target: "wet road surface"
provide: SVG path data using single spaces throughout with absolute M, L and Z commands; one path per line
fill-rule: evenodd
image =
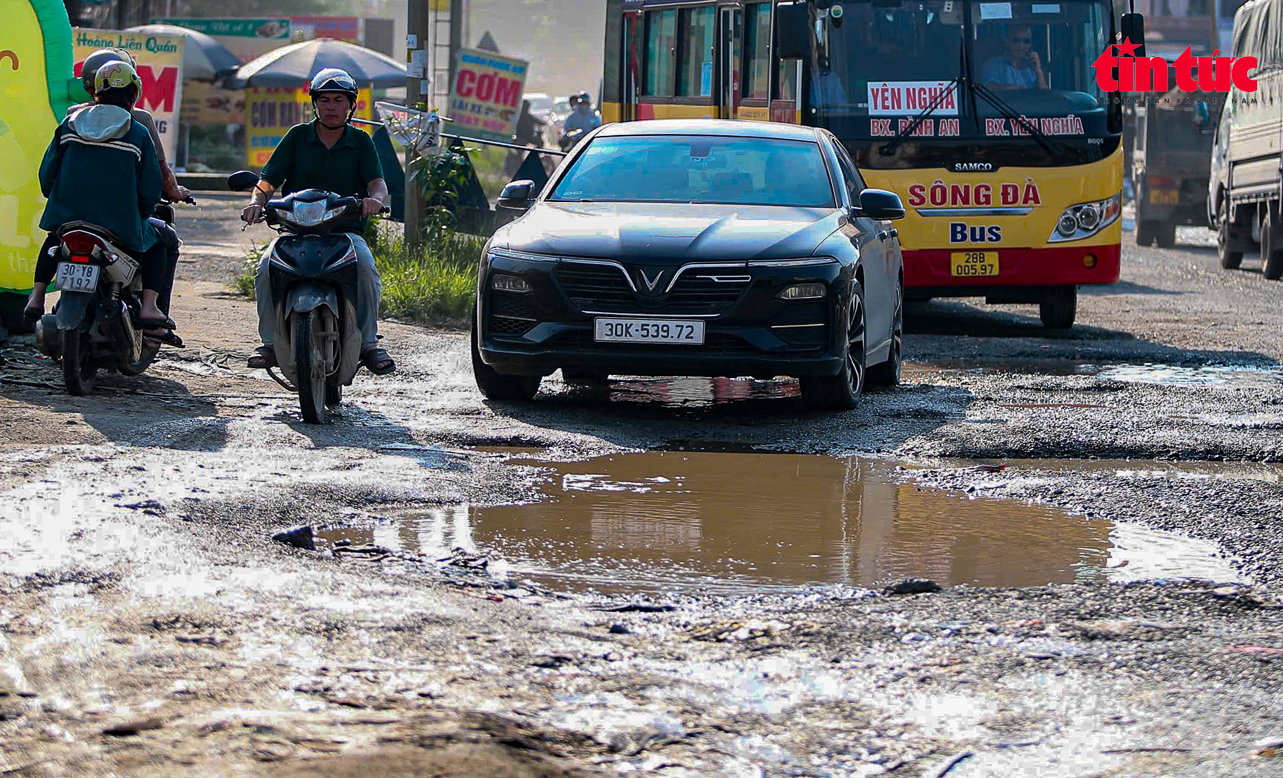
M 0 374 L 0 536 L 0 772 L 28 775 L 303 775 L 324 763 L 332 774 L 576 775 L 933 775 L 966 752 L 949 775 L 1281 775 L 1283 764 L 1266 743 L 1280 735 L 1283 612 L 1278 606 L 1283 490 L 1273 464 L 1283 450 L 1278 290 L 1248 257 L 1243 271 L 1224 271 L 1195 231 L 1175 250 L 1125 248 L 1123 283 L 1083 292 L 1078 325 L 1068 333 L 1045 333 L 1032 308 L 937 300 L 909 311 L 905 386 L 868 395 L 852 414 L 806 413 L 791 381 L 619 379 L 605 393 L 549 380 L 533 404 L 484 403 L 471 383 L 465 334 L 390 324 L 381 327 L 401 370 L 391 379 L 358 378 L 331 427 L 302 425 L 295 401 L 242 362 L 254 344 L 252 307 L 222 287 L 250 238 L 235 231 L 232 200 L 213 204 L 182 222 L 194 248 L 181 269 L 176 316 L 189 349 L 169 352 L 142 378 L 108 377 L 93 398 L 69 398 L 28 339 L 6 344 Z M 932 579 L 945 590 L 894 596 L 878 587 L 911 576 Z M 272 542 L 271 535 L 301 524 L 315 529 L 315 551 Z

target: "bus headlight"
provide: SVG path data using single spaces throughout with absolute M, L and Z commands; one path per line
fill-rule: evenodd
M 1116 195 L 1107 199 L 1073 205 L 1065 209 L 1060 216 L 1048 242 L 1055 243 L 1079 240 L 1092 236 L 1118 220 L 1121 210 L 1121 195 Z

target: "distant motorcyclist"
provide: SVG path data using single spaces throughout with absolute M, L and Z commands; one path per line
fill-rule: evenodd
M 355 80 L 343 69 L 326 68 L 315 75 L 308 86 L 316 116 L 315 120 L 293 126 L 284 136 L 263 169 L 249 205 L 242 211 L 242 219 L 250 224 L 261 221 L 265 205 L 279 187 L 284 195 L 307 189 L 319 189 L 345 196 L 362 195 L 362 217 L 370 217 L 380 212 L 390 198 L 375 145 L 369 135 L 348 123 L 357 104 L 358 90 Z M 377 324 L 382 284 L 372 254 L 362 235 L 365 223 L 363 219 L 340 228 L 351 236 L 358 260 L 357 324 L 362 336 L 361 363 L 376 376 L 395 371 L 395 363 L 377 343 Z M 268 368 L 278 365 L 272 338 L 273 312 L 269 270 L 269 254 L 265 252 L 257 273 L 255 285 L 259 320 L 259 333 L 263 344 L 247 362 L 250 368 Z
M 595 112 L 588 91 L 571 96 L 572 113 L 564 120 L 562 134 L 565 135 L 574 130 L 582 130 L 585 134 L 602 125 L 601 117 Z
M 543 147 L 543 132 L 547 122 L 531 114 L 531 102 L 524 99 L 516 125 L 514 137 L 516 144 Z
M 95 75 L 95 104 L 69 114 L 57 129 L 38 171 L 43 193 L 48 199 L 39 227 L 54 234 L 68 222 L 84 221 L 110 231 L 139 263 L 143 288 L 139 325 L 148 330 L 173 329 L 173 323 L 156 303 L 164 281 L 167 248 L 149 219 L 161 197 L 162 177 L 154 145 L 145 127 L 131 116 L 130 110 L 141 94 L 142 80 L 128 62 L 116 61 L 100 66 Z M 53 281 L 58 259 L 43 251 L 35 271 L 35 285 L 27 307 L 43 312 L 45 289 Z

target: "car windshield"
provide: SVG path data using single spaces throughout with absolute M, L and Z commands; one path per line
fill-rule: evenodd
M 835 201 L 829 177 L 818 143 L 757 138 L 674 136 L 597 137 L 573 164 L 549 198 L 558 201 L 622 201 L 790 206 L 795 207 L 832 207 Z
M 1104 109 L 1106 95 L 1097 87 L 1092 64 L 1105 48 L 1110 28 L 1109 6 L 1099 0 L 1060 0 L 1052 2 L 973 2 L 968 5 L 952 0 L 875 0 L 845 4 L 840 26 L 823 17 L 812 31 L 816 47 L 816 70 L 809 94 L 816 114 L 911 117 L 928 106 L 935 95 L 962 72 L 962 42 L 970 37 L 970 77 L 990 88 L 1017 113 L 1032 115 L 1060 115 Z M 960 103 L 955 92 L 940 102 L 934 117 L 959 116 Z M 981 116 L 998 116 L 1002 113 L 987 101 L 977 100 L 976 109 Z

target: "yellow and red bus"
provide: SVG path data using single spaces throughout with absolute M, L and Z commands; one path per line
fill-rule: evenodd
M 1092 64 L 1114 38 L 1115 18 L 1110 0 L 1039 0 L 1000 2 L 972 0 L 607 0 L 606 48 L 601 110 L 605 121 L 706 117 L 791 122 L 826 128 L 841 140 L 870 186 L 898 192 L 908 213 L 901 231 L 908 298 L 981 296 L 994 303 L 1038 303 L 1044 325 L 1063 329 L 1074 323 L 1079 285 L 1117 282 L 1120 266 L 1122 161 L 1120 100 L 1098 88 Z

